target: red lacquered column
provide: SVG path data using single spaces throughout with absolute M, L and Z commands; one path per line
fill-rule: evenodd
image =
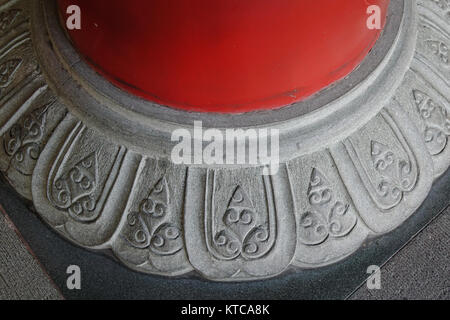
M 186 110 L 208 112 L 240 112 L 277 108 L 302 100 L 347 75 L 359 65 L 377 40 L 382 30 L 367 28 L 368 8 L 371 4 L 381 7 L 382 25 L 384 25 L 389 0 L 165 0 L 58 0 L 62 18 L 67 17 L 66 10 L 67 6 L 74 4 L 81 8 L 82 30 L 68 30 L 73 43 L 89 63 L 116 85 L 132 93 L 154 102 Z

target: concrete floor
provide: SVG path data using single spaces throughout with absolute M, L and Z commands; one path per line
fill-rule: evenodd
M 47 273 L 33 254 L 29 246 L 25 241 L 2 207 L 0 205 L 0 300 L 29 300 L 34 299 L 47 300 L 62 299 L 61 294 Z
M 362 286 L 350 296 L 350 299 L 358 300 L 389 299 L 431 299 L 433 300 L 450 299 L 450 207 L 449 207 L 434 220 L 403 248 L 390 259 L 381 269 L 381 289 L 377 290 L 368 290 L 367 286 Z

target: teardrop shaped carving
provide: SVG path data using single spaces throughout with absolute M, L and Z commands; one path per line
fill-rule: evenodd
M 18 171 L 24 175 L 28 176 L 32 174 L 33 164 L 37 161 L 41 151 L 42 145 L 42 141 L 47 120 L 47 113 L 49 108 L 53 105 L 53 101 L 45 105 L 34 110 L 28 115 L 12 126 L 4 136 L 3 145 L 5 152 L 11 159 L 11 165 Z
M 424 136 L 427 147 L 432 155 L 438 155 L 446 148 L 448 141 L 448 137 L 450 134 L 450 118 L 447 111 L 443 106 L 436 104 L 432 98 L 422 91 L 415 89 L 413 92 L 414 101 L 418 109 L 420 115 L 426 126 L 424 133 Z
M 337 200 L 328 181 L 325 177 L 318 169 L 314 168 L 311 174 L 307 195 L 308 200 L 311 207 L 310 210 L 301 215 L 299 225 L 301 229 L 299 235 L 301 242 L 306 245 L 318 245 L 326 241 L 329 237 L 336 238 L 340 238 L 346 236 L 353 230 L 357 223 L 357 215 L 351 210 L 349 205 Z
M 214 234 L 212 246 L 217 256 L 225 260 L 230 260 L 235 259 L 240 256 L 248 260 L 252 260 L 264 255 L 269 251 L 271 246 L 270 241 L 270 234 L 267 224 L 260 224 L 256 218 L 257 213 L 249 197 L 242 187 L 238 185 L 234 190 L 230 199 L 226 210 L 222 216 L 223 223 Z
M 0 63 L 0 96 L 2 93 L 2 88 L 4 88 L 8 87 L 21 65 L 23 60 L 18 58 L 13 58 L 15 59 L 11 59 L 1 62 Z
M 149 249 L 155 254 L 162 256 L 172 255 L 180 251 L 183 247 L 180 228 L 167 220 L 170 199 L 169 194 L 169 190 L 166 178 L 162 177 L 151 190 L 147 198 L 142 201 L 139 211 L 130 213 L 127 218 L 127 222 L 130 229 L 129 235 L 125 237 L 132 247 L 139 249 Z
M 54 181 L 50 189 L 49 199 L 60 209 L 66 210 L 73 219 L 78 221 L 89 222 L 94 220 L 98 217 L 95 212 L 96 206 L 96 200 L 93 195 L 97 187 L 98 175 L 98 168 L 97 153 L 92 153 L 81 160 L 77 163 L 59 178 Z
M 427 44 L 430 50 L 438 57 L 442 64 L 446 66 L 450 66 L 449 58 L 450 58 L 449 54 L 449 49 L 447 45 L 443 42 L 438 40 L 429 40 L 428 39 Z
M 6 11 L 0 12 L 0 35 L 5 34 L 10 28 L 14 23 L 21 12 L 21 10 L 17 9 L 11 9 Z

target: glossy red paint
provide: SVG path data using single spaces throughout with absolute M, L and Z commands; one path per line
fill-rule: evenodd
M 68 30 L 74 44 L 89 63 L 116 85 L 144 98 L 161 104 L 186 110 L 208 112 L 242 112 L 281 107 L 303 99 L 349 74 L 365 57 L 380 35 L 381 31 L 367 29 L 368 6 L 375 4 L 382 8 L 382 22 L 384 26 L 389 0 L 149 0 L 58 0 L 63 21 L 68 17 L 66 10 L 67 6 L 74 4 L 81 8 L 82 30 Z

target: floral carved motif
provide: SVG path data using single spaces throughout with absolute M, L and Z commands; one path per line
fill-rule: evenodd
M 404 193 L 412 190 L 416 183 L 417 176 L 412 169 L 412 165 L 411 161 L 399 157 L 387 146 L 376 141 L 372 141 L 371 148 L 371 153 L 374 169 L 380 174 L 382 178 L 379 184 L 377 185 L 376 190 L 379 195 L 384 198 L 390 198 L 395 204 L 399 203 L 402 198 Z
M 150 192 L 147 198 L 141 202 L 140 211 L 130 213 L 127 217 L 127 222 L 131 232 L 131 236 L 127 236 L 126 239 L 132 247 L 139 249 L 148 249 L 155 254 L 163 256 L 172 255 L 180 251 L 183 246 L 181 235 L 181 231 L 179 227 L 167 221 L 167 217 L 170 209 L 169 206 L 170 199 L 169 190 L 166 178 L 164 177 L 157 182 Z
M 32 175 L 26 168 L 34 168 L 31 164 L 37 161 L 41 152 L 43 135 L 47 119 L 47 114 L 49 107 L 54 103 L 50 101 L 50 103 L 36 109 L 12 126 L 10 130 L 4 135 L 4 149 L 7 155 L 12 158 L 11 163 L 15 169 L 25 175 Z
M 98 168 L 97 153 L 92 153 L 77 163 L 66 173 L 61 177 L 57 179 L 53 182 L 49 198 L 57 208 L 66 210 L 74 220 L 84 222 L 90 222 L 98 218 L 95 212 L 96 206 L 96 201 L 94 194 L 98 186 Z
M 442 106 L 437 104 L 425 93 L 419 90 L 413 90 L 413 95 L 414 101 L 418 109 L 420 115 L 426 126 L 424 133 L 424 136 L 427 147 L 432 155 L 438 155 L 446 148 L 448 141 L 448 137 L 450 134 L 450 118 L 446 109 Z
M 447 45 L 443 42 L 438 40 L 429 40 L 425 43 L 427 43 L 428 47 L 433 53 L 433 54 L 437 56 L 441 62 L 443 64 L 446 66 L 450 66 L 450 64 L 449 59 L 450 61 L 449 49 Z
M 14 78 L 14 76 L 21 65 L 22 63 L 22 59 L 10 59 L 3 62 L 0 62 L 0 97 L 2 94 L 2 88 L 6 88 L 10 85 Z
M 336 199 L 335 195 L 329 183 L 322 173 L 316 169 L 312 170 L 307 196 L 311 209 L 300 216 L 299 225 L 301 229 L 299 235 L 301 242 L 306 245 L 318 245 L 324 242 L 329 238 L 340 238 L 346 236 L 353 230 L 357 223 L 357 219 L 356 215 L 351 209 L 349 205 Z
M 248 260 L 256 259 L 266 254 L 271 248 L 270 233 L 268 225 L 259 223 L 257 218 L 258 214 L 255 209 L 250 199 L 241 186 L 237 186 L 234 191 L 230 199 L 226 210 L 222 216 L 222 227 L 218 229 L 214 233 L 213 241 L 212 245 L 216 254 L 220 259 L 229 260 L 235 259 L 240 256 Z
M 6 11 L 0 12 L 0 35 L 1 35 L 7 32 L 13 24 L 18 16 L 20 15 L 21 11 L 22 10 L 16 9 L 12 9 Z
M 445 12 L 447 20 L 448 19 L 450 19 L 450 0 L 429 0 L 432 2 L 436 4 L 439 8 Z
M 380 115 L 380 120 L 377 126 L 372 125 L 371 129 L 367 129 L 353 138 L 347 139 L 344 143 L 354 164 L 355 164 L 359 175 L 371 198 L 378 208 L 384 211 L 391 210 L 396 207 L 402 200 L 406 193 L 412 192 L 417 185 L 419 177 L 419 165 L 415 154 L 397 124 L 388 112 L 383 111 Z M 390 133 L 389 136 L 384 137 L 378 132 Z M 374 138 L 372 134 L 376 134 L 384 140 Z M 398 108 L 398 104 L 394 105 Z

